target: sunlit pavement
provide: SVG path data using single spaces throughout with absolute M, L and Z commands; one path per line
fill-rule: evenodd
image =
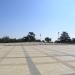
M 2 46 L 1 44 L 0 49 L 0 75 L 75 75 L 75 45 L 32 45 L 30 46 L 22 45 L 16 46 L 18 45 L 6 46 Z

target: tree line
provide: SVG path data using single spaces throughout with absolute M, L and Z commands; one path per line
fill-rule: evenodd
M 71 40 L 71 38 L 67 32 L 62 32 L 62 33 L 59 38 L 54 42 L 59 43 L 75 43 L 75 38 L 72 38 Z
M 1 38 L 0 39 L 0 43 L 8 43 L 21 42 L 43 42 L 46 43 L 44 42 L 51 43 L 52 42 L 52 38 L 48 37 L 44 37 L 46 38 L 44 40 L 38 39 L 36 39 L 35 35 L 36 36 L 34 32 L 29 32 L 26 36 L 19 39 L 13 38 L 15 39 L 10 38 L 9 36 L 5 36 Z M 60 35 L 61 36 L 57 38 L 59 39 L 55 40 L 55 43 L 75 43 L 75 38 L 72 38 L 72 40 L 67 32 L 62 32 L 62 34 Z
M 3 36 L 5 37 L 0 38 L 0 43 L 8 43 L 21 42 L 51 42 L 51 38 L 48 37 L 44 38 L 46 39 L 41 41 L 41 39 L 36 39 L 36 37 L 34 36 L 36 36 L 34 32 L 29 32 L 27 35 L 19 39 L 13 38 L 13 39 L 8 36 Z

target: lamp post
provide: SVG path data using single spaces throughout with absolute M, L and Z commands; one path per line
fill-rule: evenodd
M 58 39 L 59 37 L 59 31 L 58 33 Z
M 41 39 L 41 33 L 40 35 L 40 41 Z
M 58 42 L 59 40 L 59 36 L 60 32 L 58 32 Z

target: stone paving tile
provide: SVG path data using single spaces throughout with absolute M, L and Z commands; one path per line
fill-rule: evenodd
M 62 75 L 67 74 L 74 73 L 75 71 L 74 71 L 71 69 L 67 67 L 60 63 L 56 63 L 52 64 L 49 64 L 37 65 L 37 67 L 41 73 L 41 75 L 61 75 L 64 74 Z
M 47 63 L 56 62 L 58 62 L 50 57 L 38 57 L 36 58 L 32 58 L 32 61 L 35 63 Z
M 4 46 L 0 49 L 0 57 L 1 57 L 5 56 L 7 52 L 9 52 L 10 49 L 12 49 L 12 47 L 10 47 L 6 46 L 8 47 Z
M 11 51 L 9 55 L 6 56 L 9 57 L 24 57 L 24 54 L 20 46 L 17 47 L 13 50 Z
M 68 62 L 69 64 L 75 67 L 75 61 L 71 61 L 73 62 Z
M 68 61 L 66 60 L 72 61 L 70 60 L 75 60 L 75 57 L 69 56 L 59 56 L 61 57 L 57 56 L 55 57 L 58 58 L 59 60 Z
M 24 58 L 5 58 L 0 64 L 0 65 L 3 64 L 13 65 L 14 64 L 27 64 L 26 59 Z
M 6 57 L 24 57 L 24 54 L 22 53 L 18 53 L 16 52 L 12 53 L 12 52 Z
M 47 56 L 42 53 L 29 53 L 30 57 L 37 56 L 37 57 L 40 56 Z
M 0 66 L 0 75 L 30 75 L 30 73 L 28 67 L 26 65 L 20 66 L 22 65 L 18 66 L 20 65 L 16 66 L 17 65 L 13 66 L 15 65 L 11 66 L 13 65 L 8 65 L 6 66 Z
M 73 44 L 73 48 L 72 50 L 72 45 L 42 45 L 26 46 L 23 45 L 23 46 L 18 45 L 20 46 L 15 46 L 16 45 L 12 46 L 0 46 L 0 75 L 75 75 L 75 57 L 74 55 L 75 53 L 74 49 L 75 51 L 75 47 Z

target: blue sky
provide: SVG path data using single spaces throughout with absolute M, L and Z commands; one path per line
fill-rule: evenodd
M 0 0 L 0 37 L 8 35 L 11 37 L 17 37 L 17 38 L 21 37 L 25 35 L 29 32 L 31 31 L 37 34 L 36 38 L 37 36 L 39 39 L 39 35 L 41 32 L 42 38 L 43 38 L 47 36 L 51 37 L 52 39 L 53 37 L 53 40 L 57 38 L 57 33 L 59 32 L 61 33 L 63 31 L 67 31 L 70 35 L 71 37 L 75 37 L 75 0 Z

